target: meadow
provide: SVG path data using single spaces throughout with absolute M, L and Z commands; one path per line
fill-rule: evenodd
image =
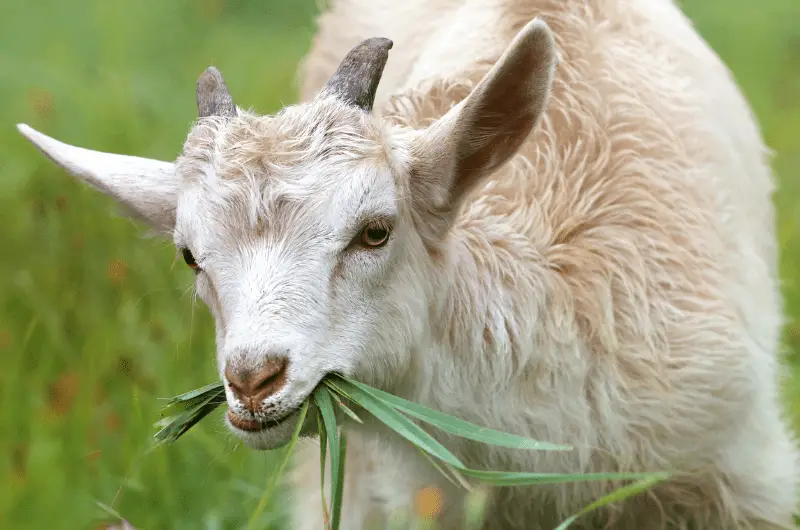
M 140 529 L 215 529 L 244 527 L 257 504 L 277 456 L 246 450 L 226 433 L 219 410 L 175 445 L 148 451 L 162 399 L 216 380 L 213 327 L 208 311 L 191 297 L 192 273 L 181 262 L 170 242 L 151 237 L 143 226 L 121 216 L 112 201 L 78 183 L 40 154 L 17 133 L 15 123 L 22 122 L 65 141 L 99 150 L 173 160 L 196 113 L 194 90 L 197 77 L 211 63 L 221 69 L 236 100 L 266 114 L 296 100 L 295 71 L 312 39 L 317 6 L 313 0 L 247 2 L 243 0 L 38 1 L 4 0 L 0 5 L 0 401 L 0 527 L 10 529 L 97 528 L 116 511 Z M 784 387 L 788 414 L 800 429 L 800 229 L 800 11 L 798 0 L 683 0 L 682 5 L 704 37 L 730 67 L 752 105 L 775 156 L 782 275 L 787 314 L 784 341 L 789 370 Z M 284 529 L 280 493 L 258 519 L 259 528 Z

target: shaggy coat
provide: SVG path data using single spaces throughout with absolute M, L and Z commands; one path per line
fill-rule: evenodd
M 194 288 L 215 317 L 219 374 L 225 383 L 229 428 L 251 448 L 266 449 L 287 444 L 298 420 L 298 409 L 326 374 L 338 372 L 477 424 L 575 448 L 565 453 L 502 449 L 447 436 L 440 438 L 469 468 L 545 472 L 673 471 L 674 479 L 619 505 L 580 519 L 572 528 L 776 530 L 790 528 L 798 494 L 797 448 L 781 410 L 779 390 L 782 313 L 769 156 L 750 108 L 725 67 L 671 0 L 336 0 L 319 19 L 319 32 L 302 67 L 301 102 L 266 117 L 235 106 L 219 71 L 210 67 L 197 81 L 198 116 L 175 163 L 74 148 L 21 124 L 19 130 L 55 162 L 123 205 L 173 241 L 195 275 Z M 437 529 L 461 530 L 465 492 L 449 483 L 404 440 L 367 421 L 344 426 L 350 432 L 344 494 L 343 529 L 372 530 L 412 510 L 417 490 L 436 484 L 444 494 Z M 489 488 L 483 530 L 549 529 L 617 485 L 599 481 L 535 487 Z M 295 460 L 291 529 L 323 529 L 317 441 L 306 441 Z
M 524 24 L 539 16 L 552 28 L 561 57 L 545 117 L 513 158 L 490 176 L 466 199 L 431 271 L 431 339 L 416 352 L 415 368 L 396 388 L 406 396 L 479 423 L 549 441 L 574 444 L 572 453 L 518 453 L 447 440 L 458 456 L 478 467 L 556 472 L 670 469 L 687 475 L 601 518 L 614 528 L 661 528 L 662 523 L 705 529 L 790 527 L 797 496 L 797 452 L 778 403 L 779 335 L 782 323 L 769 155 L 751 111 L 727 69 L 671 0 L 336 0 L 319 19 L 319 32 L 301 70 L 301 99 L 312 98 L 351 46 L 370 35 L 387 35 L 396 43 L 377 92 L 376 109 L 385 120 L 416 128 L 426 127 L 467 96 Z M 345 494 L 346 529 L 359 529 L 365 515 L 412 505 L 415 488 L 437 479 L 407 463 L 409 457 L 386 440 L 353 434 Z M 493 489 L 485 529 L 554 528 L 563 518 L 609 489 L 607 484 L 586 483 L 554 487 Z M 293 529 L 320 528 L 315 448 L 310 447 L 297 474 L 300 490 Z M 443 482 L 446 500 L 460 497 Z

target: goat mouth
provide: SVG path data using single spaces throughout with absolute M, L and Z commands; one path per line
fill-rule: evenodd
M 285 421 L 291 416 L 293 411 L 275 420 L 260 420 L 244 417 L 236 413 L 232 410 L 228 409 L 227 414 L 227 418 L 232 426 L 239 430 L 251 433 L 259 432 L 276 427 Z

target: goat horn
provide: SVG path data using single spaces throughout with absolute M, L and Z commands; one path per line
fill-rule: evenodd
M 199 78 L 197 84 L 196 95 L 198 111 L 198 117 L 216 116 L 233 117 L 237 115 L 236 107 L 220 71 L 211 65 Z
M 388 58 L 388 53 L 394 44 L 389 38 L 368 38 L 351 49 L 342 61 L 337 70 L 320 91 L 321 96 L 333 96 L 349 104 L 354 105 L 368 112 L 372 110 L 376 91 Z
M 140 157 L 103 152 L 70 145 L 55 139 L 33 129 L 25 124 L 17 124 L 18 131 L 48 158 L 95 189 L 114 198 L 126 206 L 132 212 L 153 222 L 160 228 L 171 230 L 174 224 L 175 205 L 177 200 L 178 180 L 174 163 Z

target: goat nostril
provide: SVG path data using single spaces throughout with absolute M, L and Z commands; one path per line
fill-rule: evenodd
M 224 374 L 227 381 L 234 395 L 239 396 L 246 394 L 245 390 L 240 386 L 242 382 L 248 380 L 248 374 L 241 372 L 235 372 L 231 369 L 230 365 L 227 365 Z
M 255 397 L 265 398 L 278 391 L 283 384 L 282 380 L 285 378 L 285 371 L 288 363 L 286 358 L 270 359 L 256 375 L 256 382 L 251 394 Z
M 277 377 L 279 377 L 286 367 L 287 362 L 285 358 L 280 359 L 272 359 L 268 361 L 257 375 L 260 381 L 256 388 L 257 390 L 261 389 Z
M 278 392 L 284 385 L 286 381 L 286 371 L 288 364 L 288 358 L 272 358 L 267 361 L 256 371 L 245 369 L 237 369 L 227 366 L 225 370 L 225 376 L 233 394 L 239 399 L 246 403 L 246 408 L 253 410 L 260 405 L 261 401 Z
M 280 372 L 266 375 L 257 385 L 254 389 L 254 394 L 263 390 L 273 382 L 276 378 L 280 376 Z

